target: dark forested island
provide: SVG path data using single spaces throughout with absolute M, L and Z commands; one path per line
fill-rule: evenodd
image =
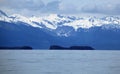
M 49 50 L 96 50 L 92 47 L 88 46 L 76 46 L 64 47 L 56 45 L 51 45 L 49 48 Z M 29 46 L 23 46 L 11 47 L 7 47 L 3 46 L 5 47 L 0 47 L 0 50 L 33 50 L 33 48 Z M 40 48 L 40 50 L 41 50 L 41 49 Z
M 51 45 L 49 49 L 52 50 L 96 50 L 92 47 L 88 46 L 77 46 L 65 47 L 60 46 L 56 45 L 52 45 L 52 47 Z
M 23 46 L 19 47 L 21 46 L 17 47 L 7 47 L 3 46 L 5 47 L 0 47 L 0 50 L 32 50 L 33 48 L 29 46 Z

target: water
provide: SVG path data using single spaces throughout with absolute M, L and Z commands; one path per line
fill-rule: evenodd
M 13 50 L 6 50 L 8 51 L 1 50 L 0 53 L 0 74 L 120 74 L 120 51 L 100 51 L 96 50 L 88 51 L 55 51 L 45 50 L 40 51 L 36 50 L 24 51 L 26 50 L 20 51 L 15 51 L 17 50 L 11 51 Z

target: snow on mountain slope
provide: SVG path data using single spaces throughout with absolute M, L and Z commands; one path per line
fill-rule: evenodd
M 28 24 L 26 25 L 29 26 L 41 28 L 46 28 L 50 30 L 55 30 L 59 27 L 66 26 L 74 28 L 75 32 L 76 31 L 80 28 L 87 29 L 94 27 L 103 27 L 104 29 L 115 28 L 119 29 L 120 27 L 120 18 L 118 17 L 111 17 L 113 16 L 109 17 L 98 18 L 96 17 L 82 17 L 78 18 L 74 16 L 66 16 L 54 14 L 48 15 L 49 16 L 39 17 L 34 16 L 32 17 L 26 17 L 18 14 L 14 14 L 9 16 L 7 16 L 4 12 L 0 11 L 0 21 L 3 21 L 13 23 L 22 22 L 27 24 L 24 25 Z
M 29 18 L 22 16 L 18 14 L 15 14 L 10 16 L 12 18 L 14 18 L 10 21 L 16 23 L 20 21 L 20 22 L 27 23 L 28 26 L 39 27 L 37 28 L 42 28 L 42 27 L 34 23 L 32 23 L 32 22 Z

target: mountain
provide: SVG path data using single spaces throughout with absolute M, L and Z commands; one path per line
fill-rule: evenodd
M 0 17 L 4 16 L 7 17 L 8 17 L 6 13 L 4 13 L 1 9 L 0 11 Z
M 96 49 L 103 49 L 101 50 L 108 49 L 120 49 L 120 45 L 119 47 L 120 41 L 120 19 L 119 17 L 109 16 L 99 18 L 95 17 L 84 17 L 68 16 L 64 15 L 52 14 L 44 16 L 38 17 L 34 16 L 30 17 L 26 17 L 18 14 L 8 15 L 2 11 L 0 11 L 0 37 L 1 35 L 0 42 L 0 46 L 6 46 L 10 47 L 21 46 L 30 46 L 37 49 L 47 49 L 52 45 L 59 45 L 64 47 L 77 46 L 90 46 Z

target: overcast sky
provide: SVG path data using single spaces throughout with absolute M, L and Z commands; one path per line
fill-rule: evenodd
M 14 13 L 18 14 L 27 15 L 37 15 L 48 14 L 52 13 L 63 14 L 91 14 L 95 15 L 93 14 L 109 15 L 120 15 L 120 0 L 0 0 L 0 9 L 10 14 L 14 14 Z

